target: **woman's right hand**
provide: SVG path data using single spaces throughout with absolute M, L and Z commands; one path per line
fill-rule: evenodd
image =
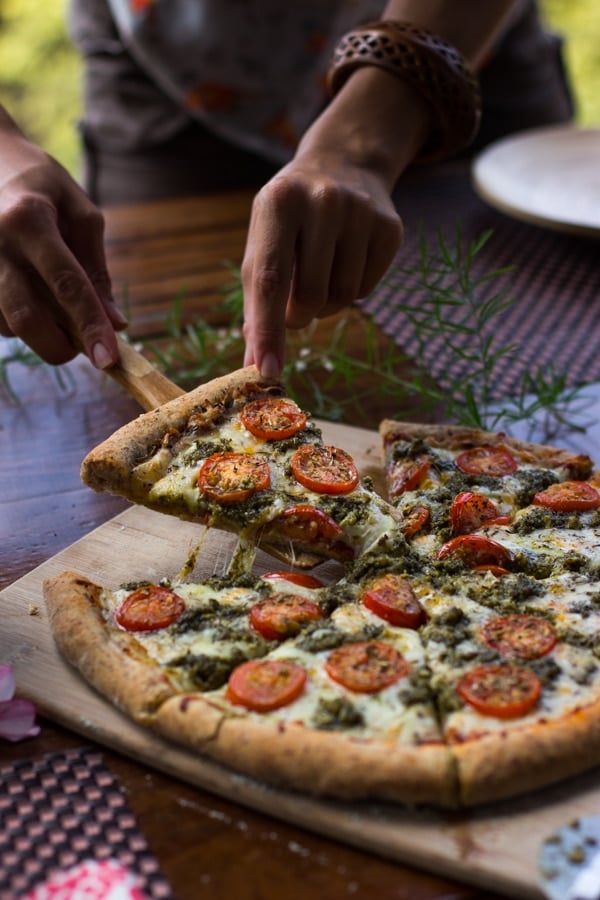
M 45 361 L 51 364 L 63 364 L 82 350 L 98 368 L 107 368 L 118 360 L 118 350 L 114 331 L 126 327 L 126 319 L 113 301 L 103 244 L 104 217 L 62 166 L 26 139 L 7 115 L 0 109 L 0 287 L 0 334 L 6 337 L 17 336 Z

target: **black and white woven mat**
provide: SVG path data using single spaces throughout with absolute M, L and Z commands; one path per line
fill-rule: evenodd
M 399 210 L 411 209 L 410 217 L 405 218 L 406 236 L 403 248 L 382 283 L 360 306 L 410 358 L 416 344 L 415 329 L 401 307 L 407 304 L 416 309 L 427 303 L 427 292 L 418 288 L 418 277 L 404 273 L 419 268 L 419 234 L 423 235 L 429 252 L 434 252 L 439 245 L 439 233 L 450 246 L 455 240 L 459 229 L 464 247 L 490 229 L 491 237 L 475 257 L 472 272 L 474 279 L 509 266 L 511 271 L 481 287 L 477 294 L 482 302 L 504 287 L 514 301 L 507 310 L 493 320 L 489 331 L 495 348 L 514 344 L 516 351 L 496 364 L 494 392 L 499 399 L 517 391 L 525 371 L 553 371 L 564 375 L 571 386 L 600 381 L 600 241 L 572 236 L 515 221 L 493 210 L 477 198 L 465 177 L 464 168 L 453 178 L 436 179 L 435 174 L 417 176 L 396 198 Z M 468 373 L 468 364 L 449 352 L 441 339 L 429 341 L 424 353 L 425 365 L 438 384 L 446 386 Z M 464 307 L 443 311 L 450 321 L 458 322 L 465 313 Z
M 0 900 L 18 900 L 47 879 L 88 859 L 100 861 L 113 858 L 136 875 L 147 899 L 172 900 L 172 892 L 133 815 L 128 807 L 125 794 L 115 775 L 105 765 L 101 754 L 91 748 L 83 747 L 0 765 Z

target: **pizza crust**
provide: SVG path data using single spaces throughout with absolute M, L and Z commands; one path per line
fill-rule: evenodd
M 315 795 L 351 799 L 375 798 L 409 804 L 427 803 L 447 807 L 456 807 L 458 794 L 451 752 L 444 744 L 406 746 L 384 741 L 357 740 L 346 734 L 308 729 L 299 724 L 287 724 L 261 721 L 253 715 L 224 713 L 221 723 L 214 736 L 207 738 L 206 719 L 210 714 L 210 703 L 202 694 L 170 698 L 157 712 L 153 726 L 162 736 L 201 752 L 234 769 L 266 782 Z
M 159 472 L 161 457 L 145 469 L 139 468 L 148 457 L 159 449 L 166 434 L 185 428 L 190 417 L 197 416 L 199 424 L 209 424 L 236 395 L 261 392 L 275 396 L 283 395 L 283 388 L 279 380 L 263 378 L 255 366 L 249 366 L 210 381 L 129 422 L 87 454 L 82 463 L 81 476 L 84 483 L 96 491 L 105 491 L 123 496 L 133 502 L 147 504 L 147 490 L 163 472 Z M 170 455 L 166 449 L 163 455 L 165 467 L 170 461 Z
M 584 480 L 589 477 L 593 470 L 593 461 L 588 455 L 575 453 L 548 445 L 536 444 L 511 437 L 501 432 L 494 433 L 479 429 L 450 425 L 440 425 L 402 422 L 386 419 L 381 422 L 379 430 L 384 449 L 384 453 L 388 453 L 395 442 L 401 440 L 424 440 L 433 447 L 457 451 L 479 446 L 502 446 L 508 448 L 521 463 L 554 469 L 564 469 L 566 479 Z
M 457 805 L 458 793 L 451 753 L 443 743 L 403 746 L 395 743 L 354 739 L 343 733 L 310 730 L 305 727 L 261 720 L 251 713 L 231 713 L 201 694 L 180 691 L 128 633 L 106 626 L 99 601 L 102 588 L 75 572 L 68 571 L 44 581 L 44 593 L 54 638 L 63 656 L 82 673 L 87 682 L 136 721 L 168 739 L 248 775 L 278 785 L 316 795 L 327 795 L 345 799 L 374 798 L 393 800 L 407 804 L 430 803 L 451 808 Z
M 552 720 L 539 721 L 521 728 L 517 727 L 490 734 L 479 735 L 473 739 L 452 746 L 460 788 L 460 803 L 464 806 L 474 806 L 527 793 L 585 772 L 597 766 L 600 758 L 600 699 L 590 704 Z
M 107 625 L 101 611 L 101 587 L 75 572 L 68 571 L 44 581 L 44 593 L 54 639 L 63 656 L 79 670 L 88 683 L 137 722 L 165 738 L 249 776 L 274 785 L 315 795 L 351 799 L 376 799 L 449 808 L 472 807 L 524 794 L 589 770 L 597 765 L 600 754 L 600 700 L 553 720 L 542 720 L 521 727 L 516 720 L 495 733 L 481 733 L 462 742 L 428 743 L 409 746 L 390 741 L 353 738 L 349 733 L 308 729 L 300 723 L 281 723 L 240 709 L 240 713 L 204 694 L 182 691 L 146 653 L 132 635 Z
M 75 572 L 67 571 L 44 581 L 43 590 L 54 639 L 63 656 L 80 671 L 86 680 L 103 695 L 138 722 L 148 724 L 150 718 L 161 704 L 178 691 L 161 669 L 126 632 L 108 631 L 101 613 L 99 599 L 102 588 Z
M 96 491 L 106 491 L 126 497 L 134 503 L 143 501 L 148 487 L 157 478 L 148 470 L 146 482 L 142 478 L 132 479 L 132 471 L 160 447 L 166 434 L 174 430 L 184 428 L 191 416 L 197 416 L 199 424 L 203 421 L 208 425 L 234 397 L 251 393 L 264 392 L 270 396 L 282 396 L 284 392 L 280 381 L 272 378 L 264 378 L 255 366 L 248 366 L 201 385 L 193 390 L 133 419 L 88 453 L 81 466 L 81 477 L 84 483 Z

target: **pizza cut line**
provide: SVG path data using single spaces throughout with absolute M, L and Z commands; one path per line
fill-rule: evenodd
M 600 757 L 600 488 L 590 457 L 472 429 L 384 421 L 380 428 L 387 499 L 360 479 L 349 450 L 325 446 L 313 422 L 273 383 L 264 384 L 254 369 L 206 385 L 193 400 L 180 398 L 126 426 L 83 461 L 84 481 L 97 489 L 117 490 L 137 503 L 237 533 L 243 543 L 261 547 L 293 568 L 258 576 L 249 563 L 199 583 L 190 578 L 124 584 L 114 591 L 71 571 L 50 579 L 43 585 L 52 631 L 60 650 L 90 684 L 138 723 L 225 766 L 269 783 L 315 795 L 352 799 L 373 798 L 451 808 L 483 804 L 538 789 L 594 767 Z M 340 578 L 327 584 L 304 571 L 327 557 L 342 565 Z M 215 477 L 213 465 L 224 453 L 260 457 L 240 476 L 229 455 Z M 285 518 L 286 509 L 307 509 L 307 519 Z M 255 476 L 267 458 L 268 480 Z

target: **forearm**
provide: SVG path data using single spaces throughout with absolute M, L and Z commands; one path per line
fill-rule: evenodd
M 114 330 L 126 326 L 126 320 L 114 304 L 103 246 L 103 217 L 64 168 L 25 136 L 7 112 L 0 107 L 0 277 L 3 289 L 0 293 L 0 336 L 18 336 L 46 361 L 55 364 L 66 362 L 82 348 L 98 367 L 104 368 L 117 362 L 118 350 Z
M 12 180 L 22 174 L 24 167 L 30 167 L 39 162 L 45 155 L 42 150 L 34 145 L 26 136 L 15 121 L 4 108 L 0 105 L 0 189 L 5 189 Z
M 0 104 L 0 147 L 4 150 L 4 141 L 9 141 L 13 138 L 21 141 L 27 139 L 22 130 L 6 109 Z
M 408 22 L 437 34 L 453 45 L 465 58 L 470 65 L 476 68 L 510 17 L 517 4 L 516 0 L 391 0 L 386 6 L 381 18 Z
M 299 147 L 299 153 L 340 154 L 340 150 L 349 162 L 378 174 L 390 190 L 401 173 L 417 156 L 436 125 L 434 110 L 407 80 L 374 65 L 364 65 L 356 68 L 332 100 L 323 114 L 306 134 Z M 472 0 L 393 0 L 386 7 L 381 18 L 408 22 L 440 36 L 453 45 L 474 69 L 485 55 L 509 17 L 515 5 L 514 0 L 488 0 L 484 3 L 476 3 Z

